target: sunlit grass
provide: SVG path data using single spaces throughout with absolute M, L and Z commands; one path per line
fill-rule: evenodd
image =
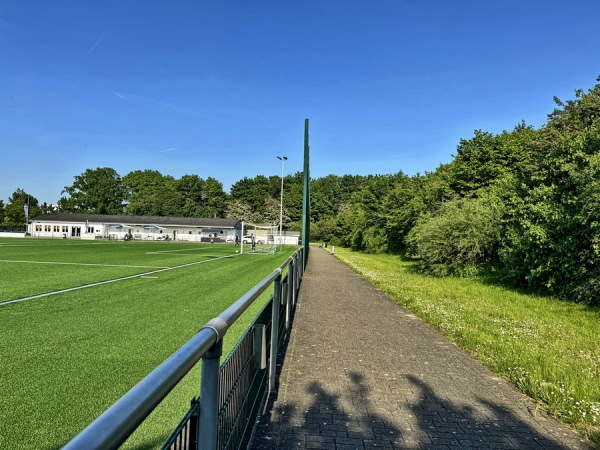
M 511 382 L 556 417 L 573 426 L 596 443 L 600 445 L 600 347 L 597 342 L 600 331 L 600 309 L 519 292 L 493 284 L 482 278 L 437 278 L 417 273 L 415 263 L 390 255 L 369 255 L 336 248 L 336 256 L 399 303 L 432 325 L 495 372 Z
M 0 245 L 0 259 L 63 261 L 110 264 L 142 262 L 146 264 L 171 267 L 212 258 L 209 262 L 162 272 L 153 275 L 8 305 L 0 306 L 0 393 L 0 448 L 59 448 L 190 338 L 209 320 L 215 317 L 287 259 L 294 249 L 288 248 L 274 255 L 240 255 L 218 261 L 216 257 L 235 253 L 233 246 L 216 246 L 193 256 L 181 251 L 187 244 L 173 243 L 134 243 L 100 246 L 71 245 L 65 254 L 57 244 L 40 241 L 39 248 L 27 248 L 21 254 Z M 25 275 L 3 280 L 3 300 L 18 297 L 22 284 L 35 284 L 31 289 L 36 292 L 50 287 L 79 285 L 91 279 L 111 278 L 129 272 L 94 266 L 48 266 L 40 272 L 20 263 L 0 263 L 6 274 L 26 266 L 35 271 L 35 276 Z M 199 369 L 195 368 L 169 396 L 145 426 L 133 436 L 129 445 L 138 449 L 160 447 L 188 408 L 190 399 L 199 393 Z M 253 316 L 248 314 L 225 336 L 224 351 L 228 353 Z M 166 254 L 148 254 L 157 250 L 177 250 Z M 39 241 L 19 240 L 34 245 Z M 255 312 L 260 303 L 252 306 Z

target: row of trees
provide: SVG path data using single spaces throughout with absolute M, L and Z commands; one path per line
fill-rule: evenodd
M 590 304 L 600 304 L 600 88 L 600 83 L 586 92 L 577 89 L 574 99 L 564 103 L 555 97 L 556 107 L 549 115 L 547 123 L 538 130 L 521 122 L 512 130 L 496 134 L 477 130 L 471 138 L 460 140 L 452 162 L 440 166 L 433 172 L 411 176 L 401 173 L 369 176 L 333 175 L 311 180 L 311 239 L 349 247 L 360 251 L 402 253 L 419 260 L 421 270 L 437 275 L 467 276 L 485 271 L 516 285 Z M 221 183 L 210 177 L 205 180 L 195 175 L 186 175 L 178 179 L 149 170 L 135 171 L 121 177 L 111 168 L 98 168 L 76 176 L 73 185 L 66 187 L 56 207 L 58 212 L 82 212 L 106 214 L 163 215 L 195 217 L 235 217 L 255 223 L 278 224 L 281 181 L 279 176 L 245 178 L 234 184 L 229 194 L 224 192 Z M 286 229 L 300 230 L 302 215 L 302 173 L 297 173 L 284 178 L 284 225 Z M 5 207 L 0 201 L 0 223 L 24 223 L 23 206 L 26 197 L 30 197 L 30 216 L 52 210 L 18 188 Z
M 87 169 L 83 174 L 75 176 L 73 184 L 64 188 L 63 195 L 55 205 L 40 204 L 36 198 L 19 187 L 10 197 L 7 206 L 0 200 L 0 226 L 22 226 L 26 222 L 24 207 L 26 200 L 29 205 L 29 218 L 45 213 L 127 214 L 131 215 L 197 217 L 235 217 L 249 222 L 279 224 L 281 178 L 258 176 L 253 179 L 245 178 L 233 185 L 230 195 L 224 192 L 222 184 L 211 176 L 205 180 L 196 175 L 185 175 L 177 179 L 154 170 L 136 170 L 122 177 L 112 168 Z M 302 174 L 287 177 L 285 200 L 286 206 L 283 218 L 286 228 L 291 224 L 290 213 L 296 221 L 301 219 L 302 189 Z
M 478 130 L 471 139 L 461 139 L 452 163 L 441 165 L 435 172 L 409 177 L 401 174 L 364 179 L 347 204 L 342 205 L 333 221 L 316 228 L 325 232 L 338 244 L 369 252 L 402 252 L 419 260 L 422 271 L 440 275 L 469 275 L 485 271 L 513 284 L 564 298 L 600 305 L 600 83 L 588 91 L 576 90 L 574 99 L 564 103 L 555 97 L 556 107 L 549 115 L 547 123 L 538 130 L 521 122 L 513 130 L 495 134 Z

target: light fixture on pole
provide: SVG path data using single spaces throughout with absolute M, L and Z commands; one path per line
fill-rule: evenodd
M 284 171 L 284 163 L 288 158 L 285 156 L 277 156 L 277 157 L 281 162 L 282 167 L 281 182 L 280 206 L 280 210 L 279 233 L 279 245 L 282 245 L 282 228 L 283 206 L 283 193 Z

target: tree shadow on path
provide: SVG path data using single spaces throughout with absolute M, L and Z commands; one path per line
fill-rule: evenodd
M 541 412 L 531 411 L 527 412 L 496 403 L 480 397 L 475 397 L 470 404 L 457 405 L 437 395 L 429 385 L 413 375 L 405 375 L 406 380 L 414 386 L 418 395 L 418 401 L 410 403 L 410 408 L 420 430 L 426 433 L 430 443 L 421 442 L 421 448 L 448 448 L 535 449 L 566 450 L 576 448 L 590 448 L 578 439 L 576 435 L 570 436 L 569 443 L 561 442 L 546 433 L 542 434 L 526 421 L 528 414 L 541 414 Z M 521 411 L 522 417 L 518 416 Z
M 274 407 L 259 419 L 250 448 L 255 450 L 262 449 L 334 449 L 338 450 L 361 449 L 481 449 L 541 449 L 564 450 L 576 448 L 589 448 L 574 436 L 568 445 L 539 432 L 506 406 L 495 404 L 486 399 L 476 398 L 471 405 L 457 405 L 437 395 L 429 385 L 413 375 L 402 376 L 404 388 L 409 389 L 411 399 L 398 404 L 397 398 L 385 406 L 383 399 L 375 395 L 360 372 L 348 372 L 348 384 L 333 391 L 326 389 L 322 383 L 314 378 L 307 381 L 303 394 L 306 400 L 270 404 Z

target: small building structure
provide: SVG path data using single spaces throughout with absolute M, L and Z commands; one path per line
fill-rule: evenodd
M 280 236 L 278 231 L 274 238 L 277 245 L 301 245 L 300 238 L 300 232 L 296 231 L 289 231 L 283 230 Z
M 168 240 L 206 242 L 234 242 L 236 236 L 241 237 L 242 222 L 234 218 L 227 219 L 153 216 L 111 215 L 86 214 L 44 214 L 31 219 L 27 231 L 31 236 L 43 238 L 86 239 L 149 240 Z

